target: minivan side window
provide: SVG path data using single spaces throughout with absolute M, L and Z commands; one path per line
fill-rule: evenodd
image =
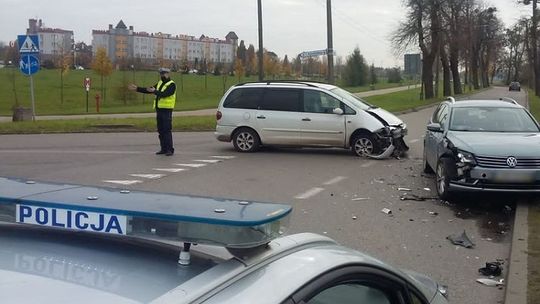
M 295 89 L 266 89 L 264 95 L 263 99 L 259 107 L 260 110 L 287 111 L 301 112 L 301 98 L 302 94 L 301 90 Z
M 261 101 L 264 89 L 260 88 L 242 88 L 240 89 L 235 89 L 229 94 L 224 102 L 223 106 L 226 108 L 253 109 L 257 109 Z
M 313 113 L 325 113 L 332 114 L 334 108 L 341 108 L 345 114 L 355 114 L 354 110 L 349 107 L 343 103 L 339 100 L 325 93 L 319 91 L 311 90 L 304 90 L 303 107 L 304 112 Z

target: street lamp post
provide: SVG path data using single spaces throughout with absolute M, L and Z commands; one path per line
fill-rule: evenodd
M 258 6 L 258 36 L 259 40 L 258 63 L 258 67 L 259 81 L 263 81 L 264 77 L 263 68 L 263 42 L 262 21 L 262 0 L 257 0 Z
M 328 64 L 328 80 L 327 78 L 328 83 L 332 84 L 334 81 L 334 69 L 333 50 L 333 46 L 332 23 L 331 0 L 327 0 L 327 38 L 328 48 L 327 52 Z

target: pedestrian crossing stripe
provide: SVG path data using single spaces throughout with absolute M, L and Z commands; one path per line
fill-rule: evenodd
M 233 159 L 236 157 L 234 156 L 212 156 L 210 157 L 221 159 Z
M 139 180 L 103 180 L 102 182 L 106 183 L 110 183 L 124 185 L 131 185 L 141 183 L 143 182 Z
M 167 175 L 163 174 L 130 174 L 130 176 L 143 178 L 150 179 L 158 179 L 163 177 Z
M 195 160 L 193 161 L 208 163 L 217 163 L 223 161 L 221 160 Z
M 180 163 L 182 164 L 177 164 L 175 165 L 181 166 L 195 168 L 203 167 L 207 165 L 205 164 L 188 164 Z
M 153 170 L 160 171 L 175 173 L 187 170 L 183 168 L 153 168 Z
M 19 53 L 31 52 L 36 53 L 34 52 L 39 52 L 39 49 L 34 42 L 30 37 L 31 36 L 26 36 L 26 37 L 19 50 L 21 52 Z

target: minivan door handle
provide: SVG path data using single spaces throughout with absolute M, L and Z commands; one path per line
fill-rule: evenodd
M 262 115 L 260 115 L 255 118 L 259 119 L 266 119 L 266 117 Z
M 309 118 L 303 118 L 302 121 L 311 121 L 311 119 Z

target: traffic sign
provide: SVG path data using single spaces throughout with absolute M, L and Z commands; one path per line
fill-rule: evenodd
M 19 52 L 20 54 L 35 53 L 39 53 L 39 40 L 38 35 L 18 35 L 18 40 Z
M 323 50 L 307 51 L 300 53 L 300 56 L 301 58 L 314 57 L 325 55 L 329 54 L 328 53 L 328 50 L 326 49 Z
M 86 91 L 89 91 L 90 89 L 91 83 L 91 79 L 88 77 L 87 76 L 84 80 L 84 89 L 85 87 Z
M 20 70 L 23 74 L 30 75 L 34 74 L 38 71 L 40 66 L 38 58 L 36 56 L 27 54 L 28 55 L 25 55 L 21 56 L 20 63 Z

